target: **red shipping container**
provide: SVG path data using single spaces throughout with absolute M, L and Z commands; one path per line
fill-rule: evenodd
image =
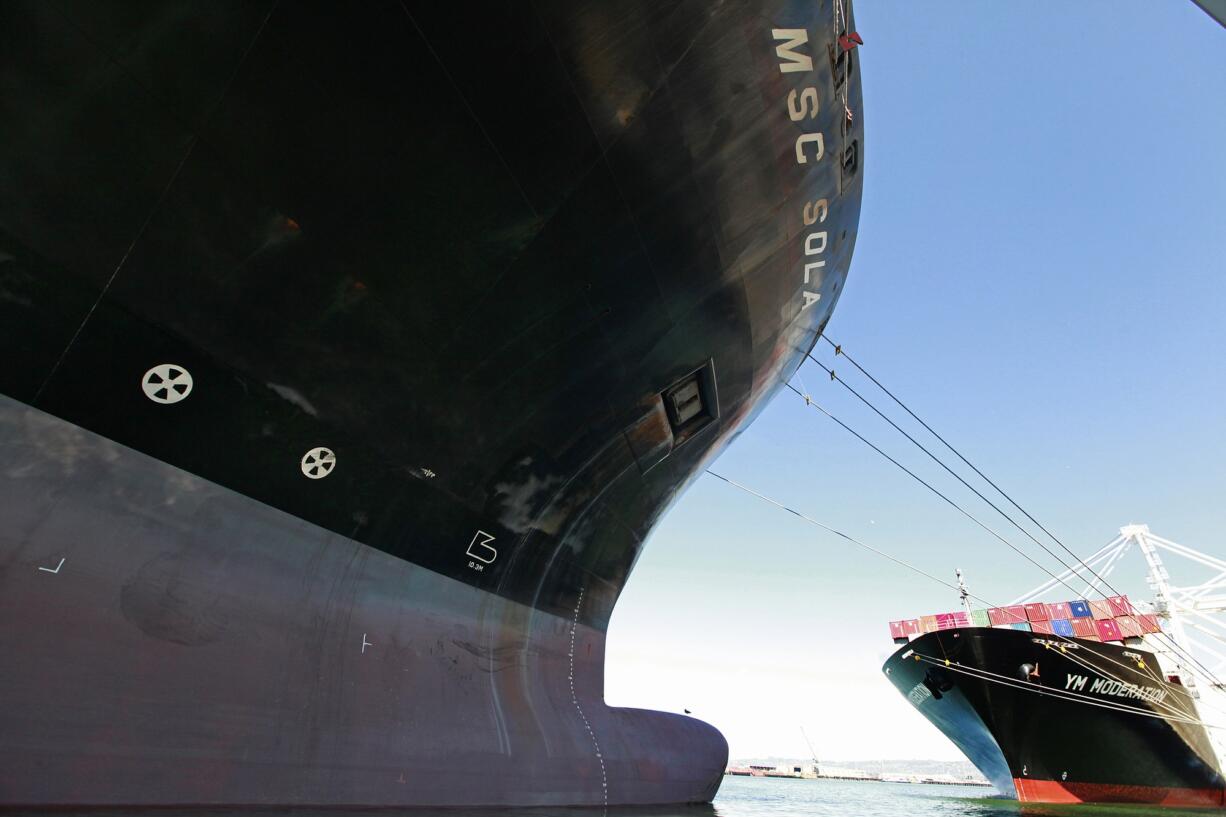
M 1133 616 L 1123 616 L 1115 619 L 1124 637 L 1140 637 L 1142 633 L 1141 627 Z
M 905 635 L 909 636 L 913 636 L 920 633 L 920 623 L 919 619 L 912 619 L 901 622 L 904 628 Z
M 1100 640 L 1105 642 L 1122 640 L 1123 636 L 1119 627 L 1115 620 L 1109 619 L 1107 620 L 1096 620 L 1095 624 Z
M 892 639 L 900 639 L 906 637 L 903 622 L 899 621 L 890 621 L 889 626 Z
M 1051 621 L 1032 621 L 1030 625 L 1032 632 L 1042 634 L 1054 635 Z
M 1025 623 L 1027 620 L 1025 608 L 1023 605 L 1012 605 L 1004 608 L 1009 616 L 1009 623 Z
M 952 629 L 957 626 L 955 615 L 954 613 L 942 613 L 936 615 L 937 628 L 940 630 Z
M 1106 600 L 1095 600 L 1089 602 L 1094 619 L 1099 620 L 1110 619 L 1114 617 L 1110 606 Z
M 1049 618 L 1046 605 L 1042 603 L 1033 603 L 1024 605 L 1025 613 L 1028 620 L 1032 622 L 1045 621 Z
M 1161 628 L 1157 616 L 1153 614 L 1143 614 L 1136 617 L 1143 633 L 1148 634 L 1157 633 L 1161 632 Z
M 1007 611 L 1002 608 L 988 608 L 988 614 L 990 623 L 994 626 L 1004 625 L 1010 623 Z
M 1075 637 L 1098 640 L 1098 637 L 1095 625 L 1094 620 L 1089 618 L 1077 618 L 1072 620 L 1072 623 Z
M 1070 619 L 1072 617 L 1068 602 L 1061 602 L 1047 605 L 1048 609 L 1049 619 L 1053 620 L 1060 619 Z
M 1133 615 L 1133 610 L 1131 604 L 1126 595 L 1122 596 L 1116 596 L 1108 597 L 1107 601 L 1114 617 Z
M 954 612 L 955 623 L 957 627 L 971 627 L 970 615 L 965 611 Z

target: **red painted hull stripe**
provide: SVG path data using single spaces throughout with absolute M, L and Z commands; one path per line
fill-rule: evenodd
M 1019 800 L 1023 802 L 1062 803 L 1098 802 L 1127 803 L 1143 803 L 1155 805 L 1178 807 L 1226 807 L 1226 788 L 1172 788 L 1124 784 L 1082 783 L 1070 781 L 1041 780 L 1026 778 L 1015 778 L 1014 782 Z

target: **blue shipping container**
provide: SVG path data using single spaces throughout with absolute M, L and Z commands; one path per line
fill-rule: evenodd
M 1011 628 L 1015 630 L 1026 631 L 1031 631 L 1031 628 L 1029 622 L 1014 622 L 1008 625 Z
M 1073 618 L 1087 618 L 1092 617 L 1092 611 L 1088 603 L 1083 600 L 1069 601 L 1069 607 Z
M 1074 634 L 1072 623 L 1069 619 L 1056 619 L 1051 622 L 1053 631 L 1057 635 L 1068 637 L 1072 637 Z

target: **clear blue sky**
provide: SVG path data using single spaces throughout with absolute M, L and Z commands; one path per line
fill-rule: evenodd
M 1190 2 L 905 3 L 858 0 L 855 10 L 862 46 L 866 183 L 860 233 L 847 286 L 827 332 L 1074 549 L 1086 555 L 1112 538 L 1120 525 L 1142 521 L 1165 537 L 1226 557 L 1226 31 Z M 865 553 L 708 477 L 701 477 L 655 531 L 614 615 L 608 652 L 607 697 L 611 704 L 692 711 L 725 731 L 734 757 L 808 754 L 798 728 L 803 725 L 824 757 L 959 757 L 956 750 L 907 705 L 878 672 L 891 647 L 886 622 L 958 607 L 950 592 Z M 1043 574 L 952 511 L 838 427 L 784 391 L 718 460 L 713 468 L 946 578 L 960 566 L 977 594 L 1005 602 L 1043 581 Z M 951 493 L 1004 534 L 1008 526 L 813 367 L 805 367 L 803 381 L 825 407 Z M 1134 561 L 1121 581 L 1141 597 L 1141 566 Z M 859 389 L 861 382 L 844 360 L 834 367 Z

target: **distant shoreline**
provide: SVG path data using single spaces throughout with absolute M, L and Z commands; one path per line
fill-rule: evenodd
M 753 770 L 737 767 L 731 767 L 725 770 L 724 776 L 762 778 L 803 779 L 808 780 L 842 780 L 860 782 L 874 782 L 976 787 L 985 788 L 993 788 L 991 784 L 985 781 L 965 780 L 949 780 L 918 776 L 910 777 L 901 775 L 875 776 L 799 773 L 792 772 Z

